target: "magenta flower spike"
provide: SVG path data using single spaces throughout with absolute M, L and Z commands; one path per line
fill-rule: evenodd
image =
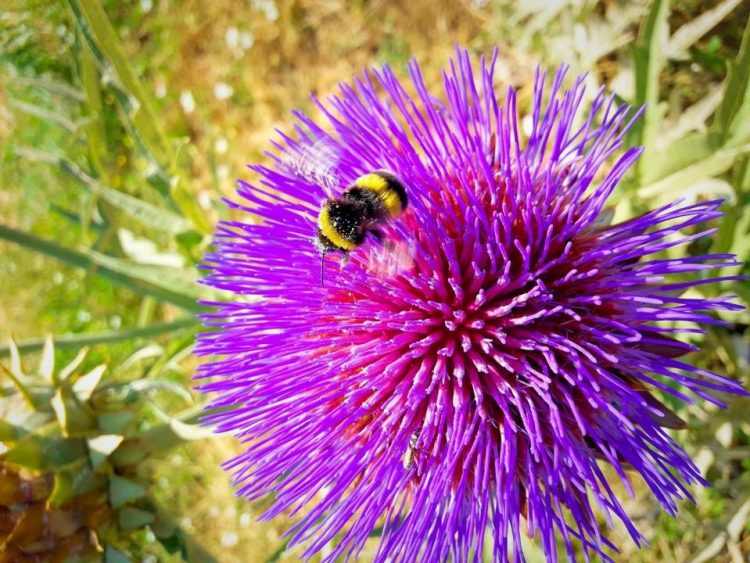
M 228 204 L 246 213 L 247 220 L 220 222 L 204 283 L 234 296 L 203 318 L 213 330 L 199 336 L 202 389 L 212 396 L 210 422 L 241 439 L 246 450 L 228 463 L 240 495 L 252 500 L 272 494 L 274 503 L 264 516 L 298 515 L 290 543 L 306 542 L 305 558 L 332 542 L 324 561 L 355 557 L 375 528 L 382 530 L 375 561 L 479 561 L 490 550 L 495 561 L 524 561 L 522 535 L 539 543 L 550 561 L 575 557 L 611 559 L 614 547 L 600 531 L 597 515 L 622 522 L 636 543 L 645 544 L 609 481 L 643 480 L 667 512 L 674 515 L 690 484 L 704 482 L 694 464 L 665 430 L 683 422 L 653 396 L 657 390 L 689 403 L 698 398 L 722 405 L 717 393 L 746 393 L 738 383 L 678 359 L 695 348 L 673 337 L 718 322 L 713 312 L 741 309 L 728 298 L 685 297 L 684 290 L 713 281 L 710 270 L 738 264 L 731 254 L 670 258 L 655 254 L 713 233 L 705 224 L 719 217 L 719 201 L 671 204 L 619 224 L 609 224 L 604 204 L 642 149 L 623 149 L 623 135 L 638 115 L 600 91 L 583 115 L 584 78 L 564 89 L 564 67 L 549 84 L 541 72 L 535 78 L 530 133 L 522 134 L 513 88 L 501 95 L 494 74 L 498 53 L 473 65 L 467 52 L 459 50 L 444 74 L 443 102 L 428 91 L 416 62 L 408 66 L 415 94 L 411 96 L 389 68 L 367 73 L 319 105 L 326 125 L 297 112 L 294 132 L 275 141 L 271 166 L 251 166 L 261 179 L 254 185 L 239 181 L 240 202 Z M 351 252 L 347 261 L 335 253 L 325 255 L 324 286 L 320 282 L 321 259 L 312 242 L 322 201 L 337 196 L 359 176 L 377 169 L 392 170 L 406 185 L 410 204 L 404 215 L 384 227 L 382 244 L 373 238 Z

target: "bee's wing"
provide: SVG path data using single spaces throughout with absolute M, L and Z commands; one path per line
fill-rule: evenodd
M 341 159 L 341 153 L 333 146 L 331 141 L 324 139 L 318 139 L 309 144 L 300 145 L 291 157 L 288 163 L 294 172 L 311 183 L 321 186 L 324 190 L 328 198 L 333 198 L 336 191 L 340 186 L 340 181 L 336 173 L 336 168 Z
M 367 266 L 367 271 L 373 275 L 389 277 L 410 269 L 414 261 L 416 246 L 413 240 L 389 240 L 384 241 L 382 245 L 373 245 L 368 255 Z

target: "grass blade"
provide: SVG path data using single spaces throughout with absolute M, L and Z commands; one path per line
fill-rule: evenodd
M 130 64 L 116 32 L 108 18 L 99 0 L 68 0 L 75 19 L 98 62 L 112 68 L 117 79 L 113 85 L 113 91 L 122 90 L 116 97 L 127 117 L 129 129 L 163 171 L 167 171 L 170 179 L 170 197 L 183 214 L 189 219 L 197 230 L 205 234 L 211 232 L 211 226 L 190 190 L 186 181 L 177 166 L 177 156 L 169 139 L 159 125 L 160 121 L 152 100 Z
M 687 58 L 687 53 L 688 49 L 707 33 L 715 27 L 744 0 L 724 0 L 724 2 L 709 10 L 705 11 L 682 26 L 673 33 L 668 44 L 666 51 L 666 58 L 679 59 Z
M 176 235 L 188 231 L 191 227 L 190 223 L 176 213 L 120 191 L 103 185 L 78 167 L 75 163 L 53 154 L 43 152 L 32 149 L 25 148 L 16 150 L 17 154 L 38 162 L 43 162 L 55 166 L 78 181 L 93 193 L 117 208 L 136 221 L 149 228 Z
M 45 254 L 73 266 L 93 271 L 116 284 L 124 286 L 141 295 L 148 295 L 160 300 L 176 305 L 188 311 L 198 312 L 204 309 L 195 302 L 200 297 L 198 286 L 190 281 L 175 275 L 172 268 L 150 267 L 112 258 L 92 251 L 83 252 L 71 249 L 55 243 L 7 226 L 0 225 L 0 238 L 10 241 L 40 253 Z
M 746 142 L 748 130 L 746 119 L 742 119 L 743 114 L 747 119 L 750 108 L 750 59 L 750 21 L 749 19 L 744 31 L 740 50 L 734 62 L 729 66 L 723 100 L 717 111 L 716 116 L 711 128 L 712 133 L 718 136 L 719 143 L 723 144 L 728 138 L 733 129 L 732 125 L 736 120 L 738 127 L 738 134 L 744 137 L 732 139 L 734 143 Z
M 633 104 L 637 107 L 646 106 L 643 118 L 637 122 L 631 131 L 629 140 L 631 145 L 645 145 L 647 149 L 636 164 L 636 177 L 640 180 L 644 170 L 648 170 L 651 153 L 661 117 L 658 106 L 659 98 L 659 77 L 664 59 L 662 51 L 662 39 L 668 32 L 668 25 L 667 18 L 669 11 L 669 0 L 654 0 L 646 20 L 640 29 L 639 36 L 633 51 L 635 79 L 635 99 Z
M 15 76 L 10 79 L 11 83 L 17 84 L 23 86 L 28 86 L 45 90 L 55 95 L 71 99 L 76 102 L 83 102 L 84 98 L 81 92 L 64 82 L 58 81 L 48 77 L 39 78 L 37 77 Z
M 14 99 L 8 99 L 9 105 L 15 109 L 42 120 L 46 122 L 55 124 L 61 127 L 71 133 L 75 133 L 81 124 L 74 122 L 64 115 L 50 110 L 41 106 Z
M 174 321 L 150 325 L 145 327 L 141 327 L 112 331 L 106 331 L 53 337 L 54 346 L 59 349 L 73 349 L 100 344 L 111 343 L 139 339 L 146 339 L 197 326 L 199 321 L 192 317 L 184 317 Z M 24 353 L 40 350 L 44 344 L 44 338 L 36 338 L 18 342 L 16 345 L 19 351 Z M 0 345 L 0 357 L 7 357 L 10 353 L 9 345 Z
M 701 160 L 655 182 L 638 189 L 638 195 L 645 198 L 659 196 L 669 199 L 678 197 L 685 188 L 703 179 L 714 177 L 725 172 L 731 168 L 737 158 L 750 152 L 750 143 L 736 148 L 720 150 Z
M 135 99 L 133 118 L 136 122 L 149 151 L 157 157 L 160 162 L 172 161 L 171 146 L 167 137 L 158 125 L 160 122 L 149 95 L 136 75 L 121 45 L 119 37 L 98 0 L 68 0 L 74 17 L 87 40 L 95 57 L 101 62 L 109 63 L 120 83 Z
M 654 161 L 648 169 L 643 171 L 641 178 L 641 185 L 653 183 L 682 170 L 694 163 L 709 158 L 717 148 L 706 133 L 691 133 L 671 143 L 660 152 L 660 158 Z
M 82 40 L 79 56 L 81 79 L 85 96 L 87 114 L 89 118 L 86 129 L 89 154 L 91 166 L 98 178 L 105 183 L 108 183 L 109 177 L 104 162 L 107 149 L 107 139 L 103 121 L 104 109 L 100 88 L 100 76 L 90 49 L 86 42 Z

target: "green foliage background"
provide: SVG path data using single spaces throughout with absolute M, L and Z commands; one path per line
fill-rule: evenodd
M 260 160 L 275 127 L 287 125 L 292 107 L 313 112 L 307 92 L 325 95 L 364 67 L 388 63 L 403 77 L 407 58 L 417 57 L 429 82 L 438 87 L 441 69 L 457 42 L 478 53 L 501 47 L 500 77 L 520 90 L 521 107 L 528 105 L 534 68 L 571 64 L 573 73 L 588 72 L 591 93 L 602 84 L 635 105 L 647 104 L 646 114 L 628 141 L 646 146 L 646 153 L 616 194 L 616 221 L 670 200 L 724 198 L 726 214 L 714 236 L 694 244 L 687 253 L 731 252 L 750 260 L 750 5 L 739 0 L 560 0 L 523 2 L 508 0 L 352 0 L 146 0 L 123 2 L 111 0 L 4 0 L 0 14 L 0 337 L 13 337 L 25 361 L 15 358 L 12 345 L 2 346 L 0 443 L 6 451 L 1 462 L 30 473 L 41 468 L 56 484 L 48 505 L 74 503 L 80 491 L 66 484 L 72 467 L 91 469 L 93 487 L 120 515 L 99 532 L 107 561 L 150 560 L 293 561 L 300 550 L 286 551 L 281 535 L 288 521 L 255 522 L 265 505 L 233 499 L 229 479 L 218 466 L 240 447 L 228 438 L 209 438 L 192 424 L 201 400 L 189 390 L 195 362 L 191 357 L 198 297 L 213 297 L 196 285 L 196 266 L 207 247 L 213 223 L 230 215 L 219 197 L 232 197 L 234 177 L 251 178 L 243 164 Z M 618 528 L 612 533 L 625 561 L 747 561 L 750 553 L 750 402 L 728 397 L 729 409 L 674 405 L 690 427 L 675 434 L 715 486 L 695 491 L 697 506 L 685 504 L 676 520 L 662 515 L 642 485 L 627 507 L 652 544 L 639 552 Z M 690 360 L 749 383 L 749 313 L 724 317 L 730 324 L 694 338 L 703 350 Z M 34 465 L 43 435 L 65 451 L 93 452 L 97 437 L 114 435 L 123 440 L 94 469 L 91 455 L 67 456 L 43 468 Z M 79 360 L 81 374 L 107 364 L 95 386 L 80 396 L 82 375 L 57 376 L 50 363 L 56 355 L 56 366 Z M 750 304 L 750 283 L 730 281 L 701 287 L 705 295 L 734 294 Z M 114 427 L 102 422 L 103 413 L 132 413 L 132 423 Z M 133 443 L 152 446 L 136 462 L 126 454 Z M 144 518 L 123 526 L 123 514 Z M 750 271 L 736 268 L 720 273 L 729 276 Z M 19 428 L 29 436 L 20 448 Z

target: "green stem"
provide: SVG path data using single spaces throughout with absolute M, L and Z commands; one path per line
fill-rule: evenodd
M 54 344 L 56 348 L 77 348 L 99 344 L 116 342 L 140 338 L 147 338 L 195 326 L 199 321 L 192 317 L 185 317 L 174 321 L 130 329 L 79 334 L 68 336 L 54 337 Z M 44 344 L 44 339 L 36 338 L 19 342 L 16 345 L 20 352 L 29 352 L 41 349 Z M 3 344 L 0 348 L 0 357 L 7 357 L 10 353 L 10 348 Z

